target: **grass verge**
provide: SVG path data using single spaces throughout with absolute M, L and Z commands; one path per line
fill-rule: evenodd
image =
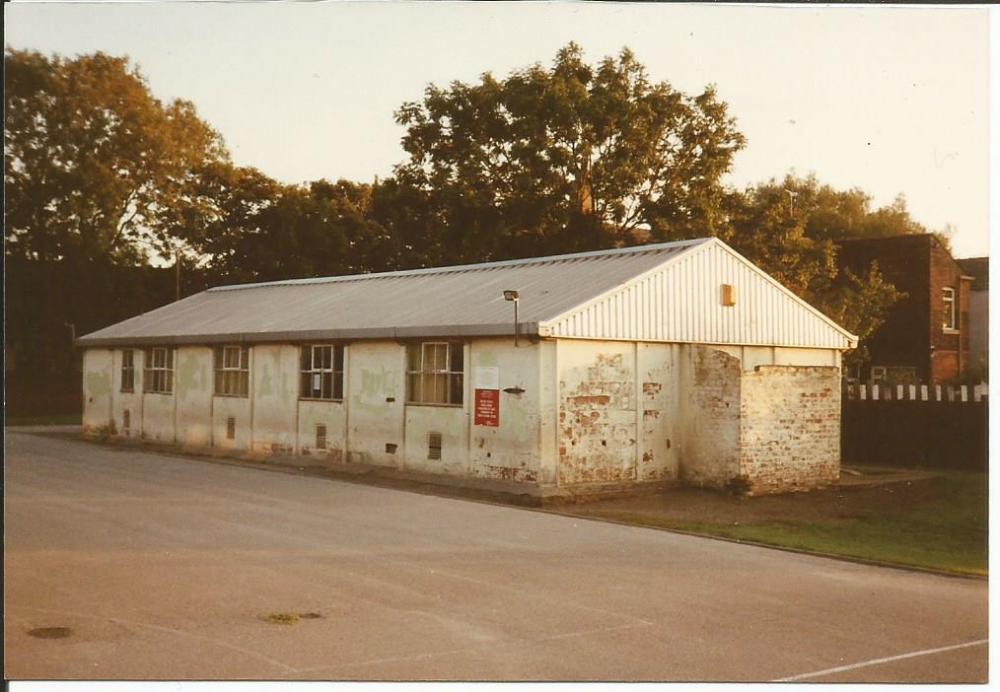
M 715 515 L 702 499 L 694 512 L 686 513 L 675 505 L 667 511 L 668 492 L 661 512 L 647 505 L 630 507 L 628 500 L 580 506 L 570 509 L 567 513 L 735 539 L 835 555 L 968 575 L 986 575 L 988 566 L 988 475 L 979 473 L 943 472 L 941 476 L 896 488 L 887 486 L 877 493 L 874 489 L 831 489 L 794 497 L 751 498 L 743 501 L 734 514 L 732 499 L 720 496 L 718 502 L 727 504 L 724 520 L 705 518 Z M 836 493 L 847 501 L 816 512 L 816 501 L 807 513 L 800 510 L 811 496 L 817 500 L 820 493 Z M 769 503 L 766 514 L 755 510 L 754 503 Z M 780 510 L 783 501 L 788 510 Z

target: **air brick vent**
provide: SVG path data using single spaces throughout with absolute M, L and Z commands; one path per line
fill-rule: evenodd
M 315 445 L 316 449 L 326 449 L 327 445 L 327 426 L 321 424 L 316 426 L 316 436 Z
M 227 418 L 226 438 L 230 440 L 235 440 L 236 423 L 236 418 L 231 416 Z
M 442 434 L 438 432 L 432 432 L 428 434 L 428 459 L 435 460 L 440 460 L 442 457 Z

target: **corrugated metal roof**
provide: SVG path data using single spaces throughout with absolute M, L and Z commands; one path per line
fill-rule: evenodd
M 611 250 L 462 266 L 337 277 L 292 280 L 214 288 L 81 337 L 77 342 L 84 346 L 139 345 L 154 343 L 213 343 L 217 342 L 450 336 L 511 334 L 513 306 L 502 298 L 502 290 L 514 289 L 520 292 L 519 319 L 524 333 L 538 333 L 539 324 L 552 320 L 712 240 L 700 239 Z

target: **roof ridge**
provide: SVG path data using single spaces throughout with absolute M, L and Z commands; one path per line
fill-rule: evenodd
M 216 286 L 206 290 L 212 292 L 280 286 L 312 285 L 383 278 L 415 276 L 439 273 L 453 273 L 476 270 L 495 269 L 512 266 L 520 266 L 631 254 L 644 254 L 705 243 L 711 241 L 710 237 L 701 238 L 591 251 L 479 263 L 379 272 L 293 279 L 284 279 L 272 281 Z

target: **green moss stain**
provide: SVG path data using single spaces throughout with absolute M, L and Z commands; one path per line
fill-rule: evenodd
M 109 370 L 105 369 L 103 370 L 88 370 L 86 377 L 86 389 L 88 396 L 95 397 L 101 397 L 110 395 L 111 391 L 111 376 Z
M 203 389 L 207 383 L 204 360 L 193 354 L 189 354 L 179 360 L 177 374 L 177 394 L 182 397 L 188 392 Z
M 474 359 L 474 365 L 483 367 L 498 366 L 499 362 L 498 355 L 495 351 L 476 351 Z
M 261 374 L 258 389 L 259 396 L 264 397 L 270 396 L 274 393 L 271 373 L 271 369 L 267 363 L 262 360 L 260 363 L 260 370 Z

